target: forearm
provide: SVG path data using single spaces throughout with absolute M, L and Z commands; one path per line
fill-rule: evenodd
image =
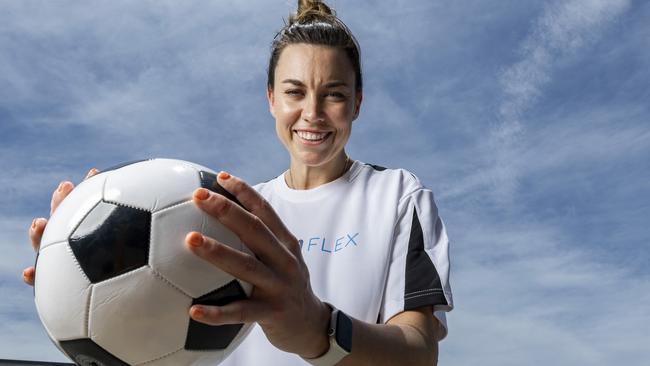
M 384 365 L 436 365 L 438 356 L 438 344 L 436 336 L 437 330 L 437 321 L 428 323 L 427 329 L 421 329 L 410 324 L 371 324 L 353 319 L 353 331 L 352 352 L 338 364 L 342 366 L 371 365 L 379 366 Z

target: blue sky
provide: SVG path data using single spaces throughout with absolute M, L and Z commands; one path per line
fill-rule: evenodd
M 641 365 L 650 358 L 650 226 L 650 26 L 650 2 L 626 0 L 498 1 L 337 1 L 330 2 L 361 43 L 365 79 L 364 102 L 347 149 L 353 159 L 411 170 L 434 191 L 452 242 L 452 279 L 456 308 L 449 316 L 450 335 L 441 345 L 441 365 L 511 365 L 552 363 L 556 365 Z M 287 168 L 287 154 L 277 140 L 264 96 L 266 66 L 270 41 L 294 5 L 293 1 L 79 2 L 5 1 L 0 12 L 0 242 L 0 358 L 64 360 L 44 334 L 35 312 L 31 288 L 21 285 L 20 270 L 34 260 L 25 232 L 33 216 L 47 216 L 50 192 L 62 180 L 79 181 L 88 169 L 144 157 L 178 157 L 237 174 L 252 183 L 270 179 Z

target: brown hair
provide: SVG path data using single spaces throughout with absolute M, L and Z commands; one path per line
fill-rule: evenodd
M 359 93 L 362 89 L 362 79 L 360 59 L 360 49 L 355 37 L 344 23 L 336 17 L 335 12 L 323 2 L 318 0 L 298 0 L 298 8 L 296 14 L 290 14 L 288 22 L 276 35 L 272 43 L 268 71 L 267 86 L 272 90 L 274 86 L 275 69 L 281 53 L 287 45 L 301 43 L 334 47 L 343 49 L 351 62 L 355 73 L 355 88 Z

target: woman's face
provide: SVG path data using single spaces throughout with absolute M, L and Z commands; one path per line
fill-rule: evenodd
M 351 63 L 343 50 L 337 48 L 304 44 L 293 44 L 286 47 L 280 55 L 275 71 L 274 89 L 267 92 L 271 113 L 276 121 L 276 133 L 289 152 L 294 161 L 313 167 L 320 166 L 330 161 L 341 153 L 350 136 L 352 121 L 357 117 L 362 98 L 360 93 L 355 92 L 355 74 Z

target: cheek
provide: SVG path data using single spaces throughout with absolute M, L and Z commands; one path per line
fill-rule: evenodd
M 342 130 L 348 131 L 351 129 L 353 118 L 354 108 L 347 105 L 337 110 L 336 115 L 335 122 L 336 120 L 337 129 Z
M 287 141 L 291 138 L 292 130 L 292 126 L 296 123 L 295 113 L 290 109 L 278 105 L 275 111 L 275 127 L 277 136 L 283 141 Z
M 294 122 L 299 117 L 300 113 L 299 109 L 292 105 L 287 103 L 280 103 L 276 105 L 275 112 L 275 117 L 277 121 L 283 124 L 290 124 Z
M 288 148 L 290 147 L 292 137 L 291 136 L 292 132 L 287 127 L 287 125 L 279 120 L 276 120 L 275 128 L 276 132 L 276 135 L 281 144 Z

